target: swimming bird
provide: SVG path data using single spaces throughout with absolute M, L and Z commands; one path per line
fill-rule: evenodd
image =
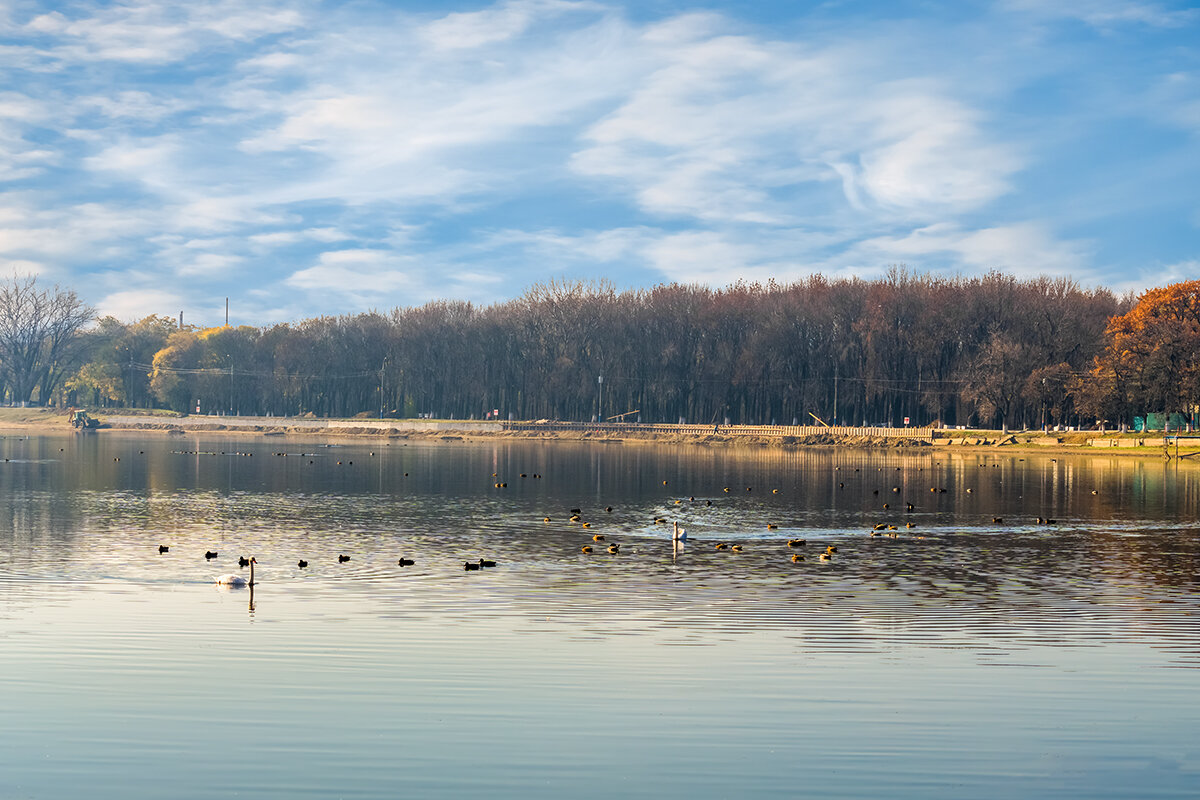
M 872 529 L 877 531 L 887 529 L 887 523 L 878 523 Z
M 597 542 L 606 540 L 604 534 L 596 534 L 592 536 L 592 540 Z
M 826 549 L 826 553 L 832 554 L 838 551 L 837 547 L 832 545 L 828 545 Z
M 906 528 L 911 529 L 915 528 L 917 526 L 913 523 L 909 522 L 910 523 L 906 523 Z
M 1003 518 L 997 517 L 993 517 L 992 520 L 993 523 L 1003 523 Z
M 219 585 L 234 587 L 252 586 L 255 584 L 254 575 L 254 569 L 255 559 L 251 558 L 248 562 L 250 566 L 250 575 L 248 580 L 240 575 L 230 573 L 214 577 L 214 582 Z
M 715 549 L 719 550 L 723 550 L 728 549 L 729 545 L 724 542 L 720 542 L 715 545 Z
M 338 559 L 338 563 L 344 563 L 350 561 L 351 557 L 343 554 L 339 554 Z
M 743 548 L 742 545 L 736 544 L 730 547 L 732 552 L 742 552 Z
M 581 546 L 581 552 L 586 553 L 593 553 L 593 547 L 588 545 Z
M 616 554 L 619 552 L 620 544 L 614 544 L 606 548 L 610 554 Z
M 302 569 L 307 568 L 308 564 L 308 561 L 301 559 L 300 561 L 299 559 L 297 566 Z
M 589 528 L 591 527 L 591 523 L 589 522 L 583 522 L 582 525 L 583 528 Z
M 249 565 L 250 561 L 243 556 L 238 558 L 239 567 L 245 568 Z
M 611 506 L 607 506 L 605 509 L 605 510 L 607 513 L 611 513 L 613 509 Z
M 806 539 L 790 539 L 787 543 L 789 547 L 798 547 L 806 545 Z
M 210 560 L 218 557 L 218 553 L 215 551 L 206 551 L 205 558 Z
M 478 562 L 479 566 L 488 568 L 497 566 L 497 562 L 493 560 L 488 560 L 481 557 Z
M 549 517 L 544 517 L 543 521 L 547 523 L 550 522 L 551 522 L 551 518 Z
M 831 554 L 827 553 L 824 553 L 820 554 L 820 560 L 824 561 L 828 561 L 832 559 Z
M 464 570 L 467 571 L 480 570 L 481 568 L 480 564 L 471 562 L 464 562 Z
M 770 530 L 777 530 L 778 528 L 778 524 L 772 523 L 768 523 L 767 525 L 767 529 Z
M 158 551 L 161 555 L 162 554 L 169 552 L 169 547 L 165 545 L 161 545 L 158 547 Z
M 804 561 L 804 556 L 797 554 L 792 554 L 791 559 L 792 563 L 798 563 Z
M 404 567 L 405 566 L 411 566 L 415 564 L 415 560 L 404 558 L 402 557 L 398 559 L 398 566 Z
M 772 494 L 777 494 L 779 493 L 779 489 L 777 488 L 773 488 L 772 490 Z

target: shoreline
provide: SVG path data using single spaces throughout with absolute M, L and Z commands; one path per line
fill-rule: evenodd
M 105 426 L 94 430 L 98 435 L 122 430 L 166 435 L 223 434 L 242 436 L 445 441 L 484 441 L 489 440 L 590 442 L 607 445 L 685 445 L 712 448 L 736 447 L 787 450 L 808 449 L 902 450 L 906 452 L 1071 455 L 1107 455 L 1168 460 L 1161 436 L 1102 434 L 1095 432 L 1066 432 L 1062 433 L 936 430 L 926 439 L 821 433 L 800 436 L 751 434 L 743 435 L 712 433 L 623 430 L 504 430 L 497 424 L 466 421 L 432 421 L 394 420 L 387 424 L 375 420 L 257 419 L 237 418 L 244 422 L 232 425 L 220 422 L 221 418 L 175 417 L 158 414 L 116 415 L 110 424 L 102 413 L 95 415 Z M 65 414 L 45 409 L 0 409 L 0 436 L 7 432 L 59 434 L 73 433 Z M 1179 447 L 1179 460 L 1200 462 L 1200 437 L 1195 445 Z M 1132 441 L 1151 439 L 1153 444 L 1132 445 Z

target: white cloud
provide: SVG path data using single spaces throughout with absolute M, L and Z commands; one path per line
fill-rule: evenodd
M 420 37 L 437 50 L 445 50 L 474 48 L 508 40 L 524 32 L 540 15 L 579 8 L 584 5 L 556 0 L 512 0 L 480 11 L 450 13 L 426 25 L 420 32 Z
M 981 115 L 931 82 L 880 79 L 888 68 L 878 56 L 836 46 L 820 51 L 743 37 L 724 36 L 677 46 L 658 54 L 662 59 L 625 104 L 586 131 L 591 145 L 578 152 L 571 163 L 582 174 L 619 180 L 633 188 L 641 207 L 652 213 L 719 221 L 783 224 L 795 216 L 785 196 L 803 186 L 840 181 L 850 207 L 928 218 L 982 206 L 1010 191 L 1009 178 L 1022 164 L 1010 145 L 988 140 Z
M 132 182 L 139 182 L 150 188 L 173 194 L 182 186 L 177 159 L 181 146 L 178 135 L 171 134 L 155 138 L 125 139 L 106 147 L 94 155 L 83 159 L 82 166 L 87 169 L 99 172 L 115 173 Z
M 1007 9 L 1042 19 L 1076 19 L 1098 28 L 1107 28 L 1132 24 L 1138 24 L 1166 28 L 1183 26 L 1196 21 L 1200 13 L 1195 9 L 1168 9 L 1159 3 L 1124 0 L 1072 0 L 1066 3 L 1055 0 L 1005 0 L 1001 5 Z
M 1148 289 L 1166 286 L 1173 283 L 1200 279 L 1200 259 L 1191 259 L 1169 264 L 1158 264 L 1133 271 L 1114 281 L 1106 281 L 1109 288 L 1118 293 L 1132 292 L 1139 293 Z
M 48 264 L 72 264 L 93 259 L 112 257 L 122 251 L 118 243 L 122 238 L 146 233 L 154 223 L 135 212 L 94 203 L 88 203 L 58 208 L 41 208 L 43 195 L 30 193 L 10 193 L 5 205 L 0 205 L 0 256 L 11 258 L 24 258 Z
M 557 261 L 586 262 L 593 264 L 608 264 L 632 260 L 641 261 L 644 248 L 662 235 L 658 232 L 647 228 L 620 228 L 571 234 L 550 230 L 535 231 L 507 230 L 496 233 L 488 237 L 485 243 L 487 247 L 501 248 L 516 245 L 529 254 L 541 258 L 551 258 Z
M 174 292 L 157 289 L 129 289 L 108 294 L 94 304 L 100 317 L 111 316 L 126 322 L 133 322 L 154 314 L 173 317 L 184 305 L 182 298 Z
M 1058 241 L 1042 224 L 1027 222 L 972 230 L 964 229 L 955 223 L 940 223 L 915 230 L 905 235 L 877 237 L 863 241 L 854 249 L 861 257 L 877 261 L 887 259 L 919 259 L 923 256 L 949 256 L 952 265 L 972 271 L 999 270 L 1021 277 L 1034 277 L 1040 275 L 1073 275 L 1079 278 L 1088 266 L 1089 246 L 1082 242 Z
M 26 276 L 36 276 L 41 274 L 46 271 L 44 265 L 38 262 L 21 259 L 16 259 L 0 258 L 0 273 L 6 277 L 11 275 Z
M 291 30 L 302 24 L 300 13 L 285 7 L 274 8 L 258 2 L 252 9 L 231 0 L 220 2 L 183 4 L 142 0 L 137 2 L 97 7 L 91 15 L 84 13 L 73 16 L 54 11 L 34 17 L 24 26 L 23 33 L 31 37 L 52 37 L 56 43 L 42 51 L 44 55 L 63 62 L 109 61 L 153 64 L 175 62 L 185 59 L 209 43 L 223 39 L 247 41 L 269 34 Z
M 412 285 L 414 281 L 411 271 L 414 265 L 411 260 L 387 251 L 358 249 L 348 249 L 321 253 L 316 265 L 296 272 L 286 279 L 286 283 L 301 289 L 339 293 L 364 294 L 371 292 L 394 292 Z
M 80 111 L 95 110 L 112 119 L 133 120 L 148 122 L 157 122 L 166 117 L 184 110 L 188 108 L 188 104 L 177 98 L 157 96 L 145 91 L 136 91 L 130 90 L 117 92 L 111 95 L 100 95 L 81 97 L 76 104 Z
M 331 243 L 348 240 L 352 236 L 333 227 L 322 227 L 298 230 L 278 231 L 252 235 L 248 239 L 255 244 L 267 246 L 283 246 L 308 241 Z
M 210 279 L 222 277 L 229 273 L 244 261 L 240 256 L 220 253 L 203 253 L 196 256 L 189 261 L 177 264 L 175 268 L 178 275 L 186 277 L 202 277 Z

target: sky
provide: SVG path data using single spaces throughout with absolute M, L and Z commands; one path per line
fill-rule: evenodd
M 100 312 L 129 322 L 156 313 L 201 326 L 222 324 L 228 296 L 231 323 L 257 325 L 423 304 L 437 298 L 499 303 L 545 281 L 609 281 L 621 290 L 672 282 L 724 286 L 739 280 L 788 282 L 814 275 L 873 278 L 900 264 L 915 272 L 967 277 L 997 269 L 1020 277 L 1061 276 L 1124 293 L 1200 276 L 1200 10 L 1190 3 L 1101 0 L 888 1 L 650 0 L 629 3 L 583 0 L 281 2 L 220 0 L 53 3 L 0 0 L 0 271 L 71 288 Z

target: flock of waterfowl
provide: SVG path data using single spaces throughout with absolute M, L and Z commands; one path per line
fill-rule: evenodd
M 590 543 L 581 544 L 580 551 L 584 554 L 593 554 L 598 548 L 616 556 L 621 553 L 621 542 L 609 542 L 606 533 L 590 533 Z M 245 586 L 254 584 L 253 572 L 256 559 L 242 556 L 238 560 L 239 567 L 250 569 L 249 580 L 235 573 L 214 577 L 216 583 L 229 586 Z M 892 522 L 879 522 L 868 530 L 870 537 L 885 536 L 896 538 L 900 535 L 901 524 Z M 790 552 L 789 559 L 792 563 L 802 562 L 806 558 L 794 549 L 808 546 L 807 539 L 790 538 L 783 541 Z M 595 521 L 584 519 L 582 508 L 570 508 L 568 522 L 590 532 Z M 481 557 L 475 561 L 462 561 L 463 571 L 476 571 L 497 566 L 497 561 Z M 746 549 L 747 544 L 717 541 L 712 543 L 715 550 L 739 553 Z M 676 520 L 671 537 L 673 546 L 681 545 L 688 539 L 686 530 Z M 834 545 L 827 545 L 818 557 L 823 561 L 830 561 L 839 549 Z M 500 478 L 499 473 L 492 473 L 493 488 L 506 488 L 509 484 Z M 417 562 L 413 559 L 400 557 L 396 564 L 401 567 L 412 566 Z M 1055 525 L 1057 521 L 1049 518 L 1037 517 L 1036 522 L 1040 525 Z M 345 564 L 351 560 L 351 556 L 343 553 L 337 556 L 337 564 Z M 669 519 L 662 516 L 654 516 L 654 525 L 666 525 Z M 929 492 L 939 494 L 948 492 L 945 487 L 931 486 Z M 904 502 L 905 513 L 915 512 L 916 506 L 911 502 Z M 210 550 L 203 553 L 206 560 L 217 559 L 218 553 Z M 766 530 L 773 531 L 779 530 L 779 523 L 767 521 Z M 538 473 L 520 473 L 521 478 L 541 479 Z M 299 569 L 306 569 L 310 562 L 302 558 L 296 563 Z M 912 522 L 905 522 L 902 529 L 910 531 L 918 527 Z M 168 545 L 158 545 L 159 555 L 168 553 L 170 549 Z M 996 524 L 1003 524 L 1003 518 L 994 515 L 990 520 Z M 901 486 L 891 486 L 891 494 L 901 493 Z M 683 505 L 683 498 L 673 499 L 673 506 Z M 699 502 L 695 496 L 689 496 L 688 502 L 695 505 Z M 734 491 L 733 487 L 722 487 L 722 492 L 728 494 Z M 606 514 L 612 514 L 613 506 L 607 506 L 603 509 Z M 712 499 L 702 501 L 707 508 L 713 505 Z M 838 481 L 838 489 L 845 489 L 845 481 Z M 744 492 L 754 492 L 753 486 L 745 486 Z M 554 519 L 547 515 L 542 518 L 548 524 Z M 778 495 L 781 490 L 772 487 L 771 494 Z M 884 510 L 890 509 L 890 502 L 881 504 Z M 880 489 L 873 489 L 873 497 L 880 494 Z M 250 456 L 254 454 L 238 452 L 238 456 Z M 968 486 L 966 493 L 971 494 L 975 491 Z M 290 454 L 274 453 L 281 458 Z M 662 485 L 667 486 L 669 481 L 663 480 Z M 316 454 L 300 453 L 307 456 Z M 837 472 L 841 467 L 833 467 Z
M 236 573 L 232 573 L 215 576 L 213 582 L 220 585 L 237 587 L 254 585 L 254 566 L 257 562 L 255 557 L 248 558 L 239 555 L 238 566 L 244 569 L 250 567 L 250 577 L 246 579 Z M 473 571 L 497 566 L 498 562 L 494 560 L 480 557 L 477 561 L 463 561 L 463 567 L 465 571 Z M 397 561 L 397 566 L 404 567 L 416 565 L 415 559 L 400 557 Z M 351 556 L 340 553 L 337 557 L 337 564 L 343 564 L 351 561 Z M 219 557 L 219 553 L 215 551 L 205 551 L 204 558 L 208 561 Z M 161 555 L 170 553 L 170 545 L 158 545 L 157 552 Z M 308 567 L 310 562 L 304 559 L 298 559 L 297 566 L 300 570 Z M 608 549 L 614 553 L 618 551 L 620 545 L 614 545 Z M 603 539 L 603 535 L 598 538 Z

